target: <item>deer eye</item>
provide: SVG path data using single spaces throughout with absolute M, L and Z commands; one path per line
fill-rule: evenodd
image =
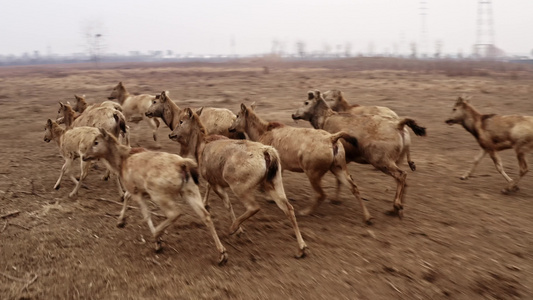
M 98 145 L 98 141 L 95 141 L 94 144 L 94 146 L 97 146 Z
M 456 111 L 458 109 L 454 108 L 453 109 L 452 111 Z
M 306 100 L 305 105 L 308 105 L 310 103 L 307 101 Z

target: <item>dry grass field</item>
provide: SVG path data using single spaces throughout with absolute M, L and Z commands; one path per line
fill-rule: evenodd
M 0 73 L 0 299 L 419 299 L 533 299 L 533 174 L 527 174 L 516 194 L 504 195 L 499 192 L 507 183 L 486 157 L 469 180 L 461 181 L 459 177 L 470 165 L 479 148 L 474 138 L 459 125 L 449 126 L 444 123 L 457 97 L 464 93 L 473 96 L 472 103 L 483 113 L 533 115 L 533 72 L 525 67 L 501 63 L 496 66 L 486 67 L 464 63 L 413 63 L 391 60 L 355 59 L 340 61 L 319 62 L 241 61 L 228 63 L 138 64 L 103 65 L 98 69 L 85 65 L 2 67 Z M 67 198 L 74 184 L 66 178 L 59 190 L 52 189 L 63 163 L 55 144 L 43 142 L 45 120 L 56 117 L 59 101 L 74 101 L 73 94 L 85 94 L 89 102 L 103 101 L 120 80 L 131 93 L 157 93 L 169 89 L 171 98 L 183 108 L 204 106 L 225 107 L 237 113 L 240 103 L 258 103 L 257 113 L 266 119 L 300 127 L 311 127 L 307 122 L 293 123 L 291 115 L 306 97 L 308 89 L 342 89 L 350 103 L 386 106 L 428 128 L 426 137 L 412 136 L 411 154 L 418 168 L 413 173 L 404 162 L 400 167 L 408 172 L 405 214 L 402 220 L 385 214 L 392 207 L 395 185 L 393 179 L 367 165 L 350 164 L 349 169 L 374 219 L 374 225 L 364 225 L 357 201 L 344 188 L 339 206 L 326 201 L 314 215 L 297 217 L 303 237 L 309 247 L 309 257 L 295 260 L 296 243 L 292 228 L 284 214 L 258 190 L 256 194 L 262 210 L 244 224 L 245 233 L 240 236 L 229 235 L 230 218 L 220 199 L 211 193 L 211 213 L 219 235 L 229 254 L 228 264 L 219 268 L 213 241 L 204 224 L 189 210 L 163 235 L 164 251 L 155 254 L 150 232 L 138 209 L 129 209 L 126 228 L 115 227 L 121 205 L 105 200 L 118 201 L 114 181 L 102 181 L 103 165 L 91 170 L 77 199 Z M 305 176 L 299 173 L 284 172 L 285 191 L 296 211 L 309 205 L 313 192 Z M 132 145 L 156 149 L 147 123 L 131 124 Z M 518 166 L 513 150 L 501 152 L 505 170 L 513 178 L 518 177 Z M 163 125 L 158 132 L 162 151 L 178 153 L 179 145 L 168 139 L 169 129 Z M 329 173 L 323 180 L 329 200 L 335 193 L 335 179 Z M 243 213 L 244 207 L 230 194 L 236 213 Z M 201 180 L 201 192 L 205 191 L 205 182 Z

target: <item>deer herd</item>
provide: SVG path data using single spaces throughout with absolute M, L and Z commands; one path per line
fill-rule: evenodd
M 395 179 L 396 187 L 391 214 L 403 217 L 407 173 L 398 166 L 405 159 L 411 170 L 415 171 L 416 167 L 410 156 L 411 137 L 408 127 L 418 136 L 426 136 L 426 129 L 410 118 L 403 118 L 387 107 L 350 105 L 340 90 L 332 90 L 322 93 L 317 90 L 309 91 L 303 104 L 292 115 L 292 119 L 309 121 L 313 128 L 302 128 L 265 120 L 256 113 L 255 106 L 242 104 L 237 114 L 225 108 L 202 107 L 198 109 L 180 108 L 166 90 L 157 95 L 130 95 L 121 81 L 113 89 L 107 101 L 88 105 L 84 96 L 75 96 L 75 105 L 60 102 L 56 120 L 48 119 L 45 126 L 45 142 L 55 141 L 64 162 L 54 189 L 59 189 L 63 176 L 68 173 L 75 186 L 68 197 L 75 197 L 93 162 L 102 161 L 107 169 L 104 179 L 115 176 L 119 195 L 124 203 L 116 226 L 124 226 L 128 200 L 132 198 L 137 202 L 154 238 L 156 251 L 161 250 L 161 235 L 182 213 L 180 205 L 186 202 L 207 226 L 215 242 L 219 264 L 227 263 L 228 255 L 218 236 L 210 215 L 208 199 L 211 190 L 221 198 L 231 217 L 230 234 L 243 232 L 242 223 L 260 211 L 260 206 L 253 196 L 258 188 L 270 197 L 287 217 L 293 227 L 298 246 L 296 257 L 306 257 L 307 246 L 299 229 L 294 208 L 287 199 L 282 180 L 283 171 L 305 173 L 315 194 L 309 206 L 298 212 L 299 216 L 314 213 L 326 197 L 322 184 L 322 177 L 330 171 L 337 180 L 336 196 L 331 202 L 339 202 L 341 185 L 346 186 L 360 204 L 363 221 L 370 224 L 372 220 L 353 177 L 348 173 L 347 164 L 351 162 L 368 164 Z M 489 153 L 498 171 L 508 182 L 502 193 L 518 192 L 518 182 L 528 171 L 525 154 L 533 149 L 533 117 L 515 115 L 505 116 L 480 114 L 469 102 L 468 97 L 462 96 L 457 99 L 447 124 L 460 124 L 475 137 L 481 149 L 472 166 L 460 179 L 467 179 L 484 156 Z M 157 142 L 157 131 L 162 121 L 170 130 L 169 138 L 180 145 L 179 155 L 130 146 L 130 124 L 145 120 L 152 130 L 153 139 Z M 515 149 L 520 169 L 520 177 L 515 181 L 504 172 L 498 151 L 511 148 Z M 167 219 L 154 227 L 148 204 L 148 198 L 159 207 Z M 242 203 L 246 211 L 237 218 L 227 192 L 229 188 Z M 80 157 L 80 175 L 76 178 L 70 171 L 73 161 Z M 206 182 L 206 193 L 202 199 L 199 187 L 201 177 Z

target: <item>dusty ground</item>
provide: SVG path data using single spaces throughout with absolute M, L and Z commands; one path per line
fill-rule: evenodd
M 305 63 L 291 64 L 252 62 L 235 64 L 111 65 L 96 69 L 86 66 L 61 66 L 0 68 L 0 193 L 0 215 L 20 212 L 0 219 L 0 299 L 7 299 L 432 299 L 533 299 L 533 175 L 528 174 L 517 194 L 503 195 L 499 192 L 506 184 L 487 157 L 471 179 L 462 182 L 458 177 L 470 164 L 479 149 L 473 137 L 459 126 L 448 126 L 444 122 L 457 96 L 463 93 L 474 95 L 473 102 L 481 112 L 533 114 L 533 79 L 529 72 L 479 72 L 484 76 L 451 77 L 430 70 L 406 71 L 359 70 L 356 63 Z M 102 170 L 92 170 L 77 200 L 66 197 L 74 186 L 67 178 L 59 191 L 52 189 L 62 164 L 56 145 L 43 142 L 44 126 L 47 118 L 55 118 L 59 100 L 73 100 L 73 93 L 86 94 L 89 101 L 104 100 L 118 81 L 122 81 L 131 93 L 156 93 L 166 89 L 180 106 L 217 106 L 237 110 L 241 102 L 259 104 L 257 111 L 264 118 L 292 124 L 290 116 L 305 98 L 307 89 L 342 89 L 352 103 L 387 106 L 427 127 L 428 137 L 413 137 L 412 156 L 418 167 L 416 172 L 408 171 L 407 203 L 403 220 L 384 214 L 391 208 L 395 185 L 391 178 L 366 165 L 351 164 L 349 168 L 375 221 L 373 226 L 363 225 L 358 205 L 346 189 L 342 194 L 343 205 L 323 204 L 315 215 L 297 218 L 303 235 L 310 249 L 310 255 L 301 261 L 293 258 L 297 246 L 290 224 L 279 209 L 258 192 L 257 197 L 263 209 L 245 224 L 246 235 L 238 237 L 228 235 L 230 220 L 220 200 L 212 194 L 211 209 L 218 232 L 229 253 L 229 263 L 222 267 L 216 265 L 216 250 L 206 227 L 192 214 L 185 215 L 164 234 L 164 251 L 156 255 L 147 226 L 136 209 L 130 209 L 127 227 L 120 229 L 115 226 L 120 205 L 98 199 L 118 200 L 113 181 L 101 181 Z M 285 190 L 297 210 L 308 205 L 312 192 L 304 174 L 284 172 Z M 132 125 L 132 144 L 151 148 L 155 147 L 148 125 Z M 505 169 L 512 178 L 519 173 L 513 151 L 502 152 Z M 168 127 L 159 130 L 162 150 L 177 153 L 178 145 L 167 139 Z M 329 196 L 333 196 L 335 183 L 331 174 L 323 180 Z M 235 210 L 242 213 L 243 207 L 232 195 Z M 269 65 L 269 74 L 263 73 L 263 65 Z M 302 121 L 295 126 L 310 126 Z

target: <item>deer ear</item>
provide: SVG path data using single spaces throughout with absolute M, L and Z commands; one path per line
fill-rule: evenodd
M 243 112 L 247 112 L 247 108 L 242 102 L 241 104 L 241 111 Z
M 193 112 L 190 108 L 186 108 L 185 111 L 187 115 L 188 118 L 192 118 L 193 116 Z
M 315 94 L 316 97 L 315 97 L 317 100 L 321 98 L 321 93 L 318 89 L 317 91 L 316 89 Z
M 160 95 L 160 98 L 162 102 L 165 102 L 167 100 L 167 96 L 165 91 L 162 91 Z
M 199 116 L 200 116 L 202 112 L 204 107 L 200 107 L 200 108 L 196 110 L 196 114 Z
M 57 102 L 60 104 L 60 107 L 64 107 L 64 104 L 60 101 Z
M 106 130 L 100 127 L 98 128 L 103 138 L 107 138 L 108 136 L 108 134 Z
M 256 102 L 255 101 L 250 105 L 252 106 L 250 106 L 253 111 L 255 111 L 255 110 L 257 106 Z
M 47 126 L 51 126 L 50 127 L 52 126 L 52 121 L 53 120 L 49 119 L 47 121 Z
M 310 91 L 308 91 L 308 100 L 310 100 L 314 99 L 314 92 Z
M 121 80 L 118 84 L 119 86 L 123 86 L 123 84 Z

